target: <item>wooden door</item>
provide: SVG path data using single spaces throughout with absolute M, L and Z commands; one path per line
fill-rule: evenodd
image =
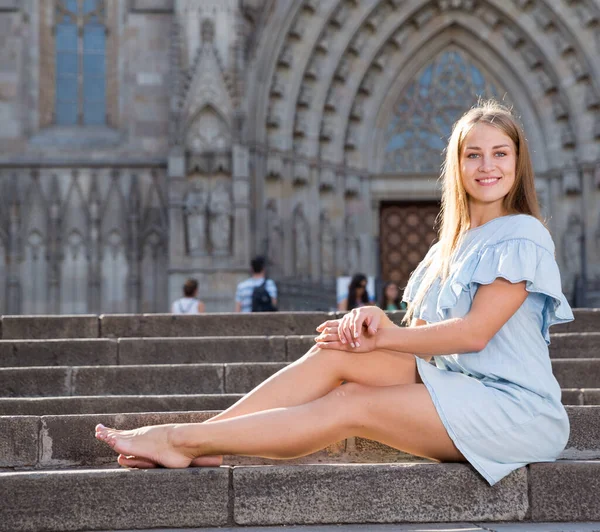
M 396 282 L 402 291 L 405 287 L 412 272 L 424 257 L 437 236 L 434 226 L 440 207 L 438 202 L 403 202 L 391 203 L 385 202 L 381 204 L 380 217 L 380 261 L 382 281 L 391 281 Z

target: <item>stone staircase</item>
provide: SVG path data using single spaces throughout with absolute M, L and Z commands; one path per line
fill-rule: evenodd
M 436 464 L 362 438 L 349 438 L 313 455 L 289 462 L 227 456 L 223 467 L 180 470 L 124 470 L 115 466 L 115 453 L 92 437 L 96 423 L 124 428 L 163 423 L 207 420 L 282 367 L 301 356 L 312 344 L 316 325 L 333 316 L 325 313 L 280 313 L 269 315 L 211 315 L 195 316 L 147 315 L 70 316 L 4 316 L 0 322 L 0 531 L 31 531 L 102 530 L 298 524 L 499 521 L 600 521 L 600 310 L 577 309 L 575 322 L 552 329 L 551 357 L 571 422 L 571 438 L 559 462 L 520 468 L 491 489 L 468 464 Z M 399 324 L 402 313 L 391 313 L 392 319 Z

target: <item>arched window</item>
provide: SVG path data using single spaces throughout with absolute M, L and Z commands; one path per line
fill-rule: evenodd
M 59 125 L 106 125 L 106 41 L 105 4 L 104 0 L 56 0 L 55 25 L 55 123 Z
M 408 85 L 395 106 L 393 116 L 388 126 L 384 155 L 384 173 L 438 173 L 442 160 L 442 153 L 450 136 L 453 123 L 481 97 L 502 98 L 505 93 L 493 83 L 488 75 L 461 50 L 457 48 L 451 48 L 443 52 L 419 72 L 414 81 Z

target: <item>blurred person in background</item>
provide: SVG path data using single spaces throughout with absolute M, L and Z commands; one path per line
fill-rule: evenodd
M 379 307 L 385 311 L 389 311 L 406 310 L 406 304 L 401 301 L 399 288 L 396 283 L 389 281 L 384 284 L 382 291 L 382 296 L 380 300 Z
M 183 286 L 183 297 L 175 301 L 172 305 L 172 314 L 199 314 L 205 312 L 205 305 L 198 297 L 198 281 L 191 278 L 187 280 Z
M 351 311 L 352 309 L 362 307 L 371 304 L 367 289 L 367 277 L 361 273 L 357 273 L 352 278 L 348 288 L 348 296 L 338 304 L 338 310 L 343 311 Z

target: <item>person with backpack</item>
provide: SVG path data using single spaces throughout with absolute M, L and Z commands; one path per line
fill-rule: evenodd
M 183 286 L 183 297 L 175 301 L 172 305 L 172 314 L 199 314 L 205 312 L 205 305 L 198 297 L 198 281 L 191 278 L 187 280 Z
M 277 311 L 277 289 L 273 280 L 266 277 L 265 270 L 265 257 L 258 256 L 251 260 L 252 276 L 238 284 L 235 297 L 236 305 L 235 312 L 268 312 Z

